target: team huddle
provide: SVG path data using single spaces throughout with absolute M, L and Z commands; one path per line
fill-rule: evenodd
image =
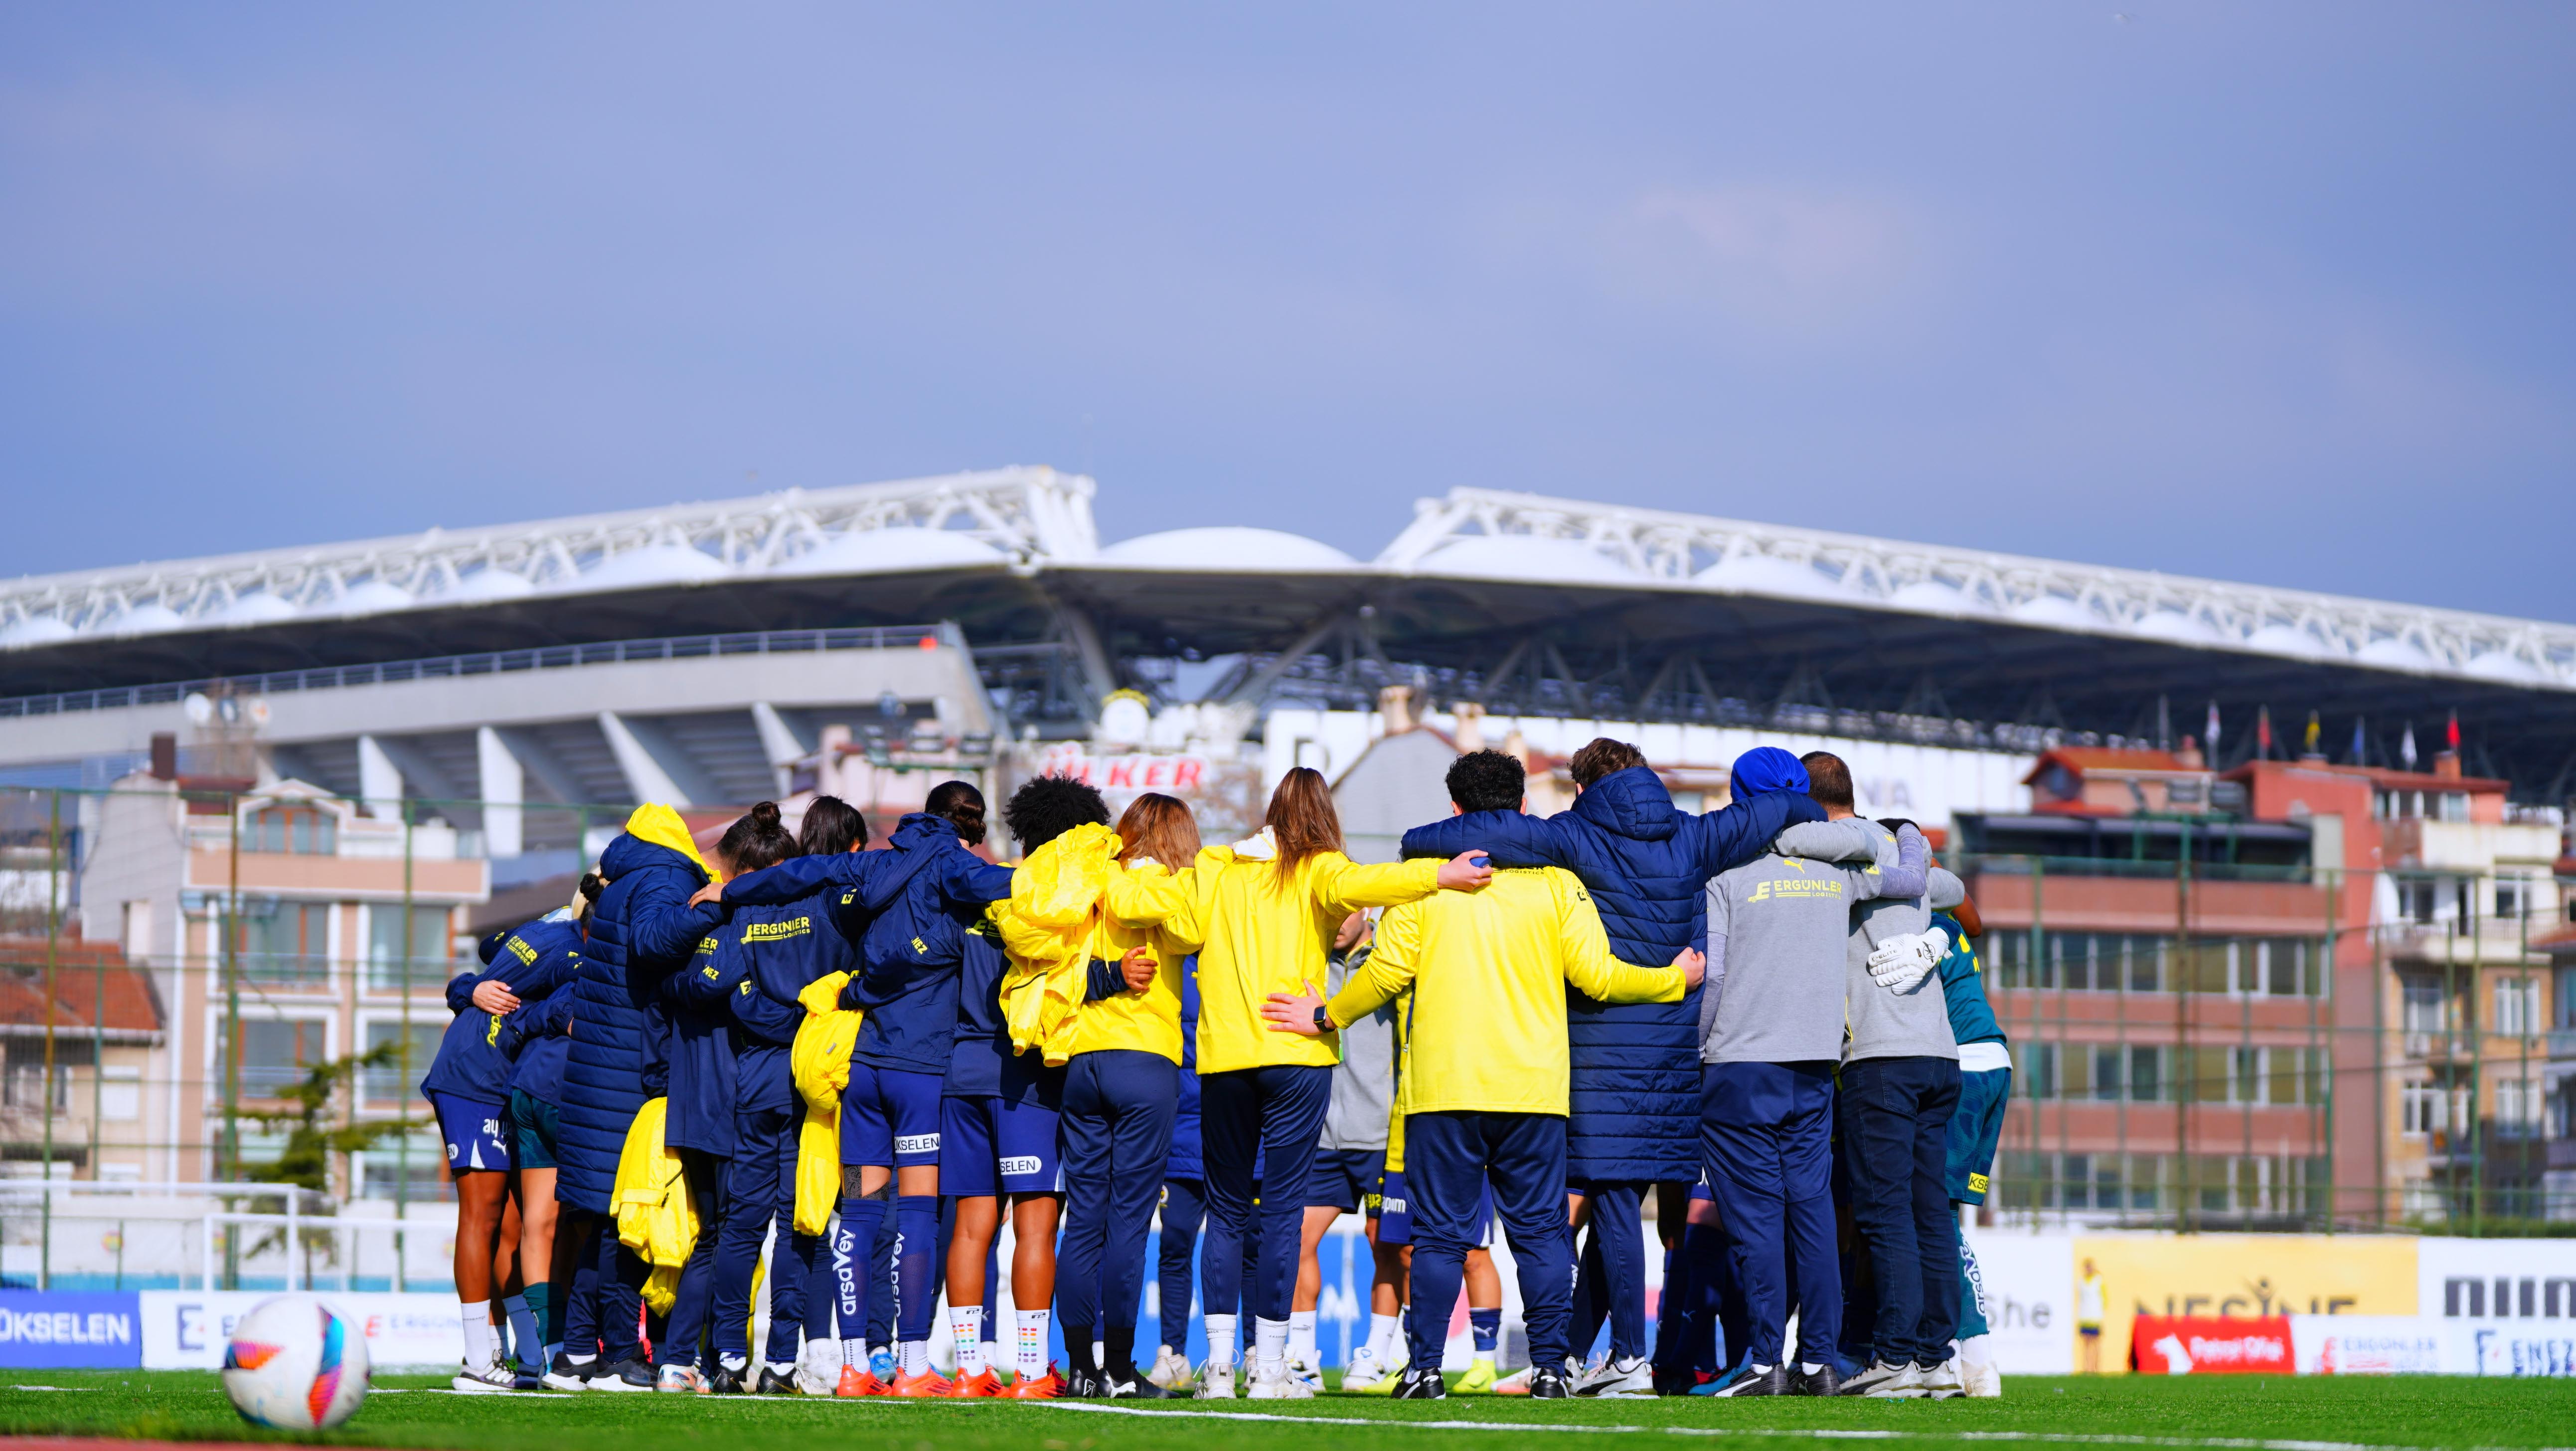
M 1373 1260 L 1368 1341 L 1352 1350 L 1338 1389 L 1399 1397 L 1855 1394 L 1899 1398 L 2000 1394 L 1957 1206 L 1983 1201 L 2011 1073 L 1972 949 L 1976 914 L 1912 823 L 1858 819 L 1845 763 L 1763 746 L 1737 760 L 1723 810 L 1684 813 L 1635 747 L 1601 738 L 1572 757 L 1576 803 L 1555 818 L 1525 816 L 1525 766 L 1499 751 L 1461 754 L 1446 776 L 1454 814 L 1406 833 L 1400 863 L 1352 863 L 1325 779 L 1301 767 L 1281 780 L 1254 837 L 1206 846 L 1185 802 L 1146 793 L 1114 821 L 1096 789 L 1060 776 L 1026 781 L 1002 808 L 1019 862 L 985 862 L 986 801 L 968 782 L 944 782 L 873 851 L 857 809 L 818 797 L 791 835 L 775 804 L 760 803 L 704 849 L 668 807 L 639 808 L 567 908 L 483 940 L 481 968 L 449 984 L 455 1018 L 425 1079 L 459 1193 L 456 1275 L 466 1344 L 457 1390 L 570 1389 L 920 1397 L 1114 1397 L 1303 1398 L 1320 1393 L 1318 1245 L 1340 1216 L 1362 1213 Z M 1530 1364 L 1502 1378 L 1498 1230 L 1517 1276 Z M 1141 1369 L 1136 1335 L 1156 1223 L 1159 1344 Z M 1650 1196 L 1664 1251 L 1663 1293 L 1649 1340 L 1644 1219 Z M 1474 1353 L 1463 1379 L 1441 1373 L 1462 1290 Z M 996 1323 L 1006 1216 L 1012 1325 Z M 930 1360 L 943 1305 L 954 1370 Z M 1205 1361 L 1188 1359 L 1193 1300 L 1205 1327 Z M 755 1356 L 753 1302 L 765 1289 L 770 1326 Z

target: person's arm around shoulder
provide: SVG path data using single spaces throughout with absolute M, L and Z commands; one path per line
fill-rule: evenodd
M 1783 829 L 1774 843 L 1780 855 L 1823 861 L 1874 863 L 1877 858 L 1882 832 L 1875 824 L 1855 817 L 1837 821 L 1802 822 Z
M 1686 946 L 1669 967 L 1646 967 L 1625 963 L 1612 957 L 1598 912 L 1589 895 L 1570 874 L 1548 874 L 1555 901 L 1559 958 L 1566 980 L 1588 996 L 1605 1003 L 1665 1003 L 1681 1001 L 1703 978 L 1706 958 L 1697 950 Z
M 676 882 L 666 884 L 658 880 L 640 885 L 631 901 L 630 921 L 632 949 L 645 958 L 668 958 L 687 952 L 724 922 L 726 915 L 720 904 L 696 905 L 690 889 Z
M 1493 866 L 1480 853 L 1462 852 L 1446 861 L 1427 858 L 1397 863 L 1365 865 L 1354 863 L 1340 852 L 1321 852 L 1307 863 L 1311 893 L 1326 915 L 1339 918 L 1368 907 L 1390 908 L 1412 903 L 1441 890 L 1478 891 L 1491 881 Z
M 1893 866 L 1850 873 L 1855 880 L 1854 901 L 1874 898 L 1901 899 L 1923 896 L 1926 889 L 1930 867 L 1928 841 L 1910 824 L 1896 831 L 1897 859 Z
M 1936 865 L 1928 868 L 1925 903 L 1928 908 L 1938 911 L 1950 911 L 1959 908 L 1967 899 L 1962 880 L 1948 869 Z
M 1304 984 L 1301 994 L 1272 994 L 1261 1012 L 1270 1029 L 1313 1037 L 1351 1025 L 1397 997 L 1412 983 L 1416 972 L 1419 943 L 1418 912 L 1401 905 L 1381 917 L 1372 949 L 1328 1002 L 1317 994 L 1312 983 Z
M 829 883 L 857 885 L 879 865 L 866 859 L 883 853 L 845 853 L 790 857 L 771 866 L 700 888 L 691 900 L 698 904 L 720 903 L 725 906 L 787 904 Z
M 1794 824 L 1824 820 L 1823 809 L 1803 793 L 1776 790 L 1733 802 L 1718 811 L 1685 818 L 1682 830 L 1699 876 L 1710 877 L 1763 853 L 1782 830 Z
M 1470 851 L 1489 855 L 1497 867 L 1514 868 L 1554 866 L 1572 869 L 1571 828 L 1556 818 L 1542 818 L 1521 812 L 1483 811 L 1450 817 L 1408 830 L 1401 841 L 1400 853 L 1407 859 L 1428 858 L 1449 859 Z

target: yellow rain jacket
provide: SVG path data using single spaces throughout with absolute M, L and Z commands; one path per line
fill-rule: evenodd
M 1106 1049 L 1154 1052 L 1178 1064 L 1183 1061 L 1180 1021 L 1185 961 L 1200 945 L 1187 934 L 1190 925 L 1187 907 L 1196 869 L 1186 867 L 1177 875 L 1146 858 L 1125 865 L 1112 864 L 1088 956 L 1115 963 L 1139 945 L 1151 950 L 1157 973 L 1143 992 L 1123 991 L 1110 997 L 1083 1003 L 1059 1030 L 1057 1041 L 1065 1057 Z
M 1015 870 L 1011 897 L 987 910 L 1000 931 L 1009 962 L 998 991 L 1014 1052 L 1045 1051 L 1051 1065 L 1065 1060 L 1047 1046 L 1084 998 L 1096 915 L 1122 841 L 1106 824 L 1085 823 L 1037 847 Z
M 1339 1061 L 1338 1039 L 1272 1031 L 1260 1015 L 1271 993 L 1299 994 L 1307 983 L 1324 985 L 1330 944 L 1340 921 L 1364 907 L 1395 907 L 1437 893 L 1441 860 L 1427 859 L 1384 865 L 1356 865 L 1340 852 L 1323 852 L 1301 863 L 1284 883 L 1274 866 L 1278 850 L 1267 826 L 1260 835 L 1230 846 L 1202 849 L 1191 875 L 1188 914 L 1170 924 L 1176 935 L 1200 942 L 1197 1072 L 1204 1074 L 1276 1065 L 1333 1066 Z
M 797 999 L 808 1011 L 791 1047 L 791 1074 L 806 1113 L 800 1125 L 794 1183 L 794 1229 L 810 1236 L 825 1232 L 843 1181 L 838 1147 L 841 1098 L 848 1081 L 850 1060 L 863 1013 L 838 1007 L 838 998 L 852 974 L 838 971 L 818 979 L 800 992 Z
M 675 1301 L 678 1277 L 700 1234 L 699 1215 L 687 1191 L 680 1155 L 664 1146 L 668 1099 L 657 1097 L 644 1102 L 629 1130 L 612 1185 L 611 1202 L 620 1240 L 654 1268 L 643 1290 L 645 1301 L 658 1313 L 667 1313 Z

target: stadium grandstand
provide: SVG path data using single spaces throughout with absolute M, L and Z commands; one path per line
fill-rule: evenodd
M 23 785 L 101 784 L 140 761 L 154 734 L 205 733 L 195 695 L 229 717 L 259 700 L 259 749 L 350 795 L 375 795 L 361 776 L 399 770 L 415 793 L 498 800 L 488 776 L 513 772 L 475 730 L 499 726 L 537 792 L 562 799 L 744 801 L 816 747 L 817 710 L 857 702 L 940 727 L 956 748 L 1093 735 L 1104 700 L 1131 690 L 1152 709 L 1197 706 L 1194 732 L 1256 738 L 1276 708 L 1368 710 L 1389 685 L 1500 716 L 1720 725 L 2028 756 L 2053 745 L 2165 746 L 2223 720 L 2214 766 L 2256 753 L 2259 721 L 2324 720 L 2339 760 L 2393 767 L 2413 732 L 2460 731 L 2466 768 L 2534 801 L 2562 801 L 2576 772 L 2576 627 L 1466 487 L 1418 503 L 1414 522 L 1369 561 L 1299 535 L 1241 527 L 1179 529 L 1103 545 L 1092 521 L 1093 480 L 1042 466 L 34 577 L 0 586 L 0 774 Z M 484 693 L 378 687 L 487 676 Z

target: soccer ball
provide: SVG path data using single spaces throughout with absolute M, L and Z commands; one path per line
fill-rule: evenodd
M 227 1349 L 221 1377 L 226 1392 L 239 1413 L 253 1425 L 288 1430 L 330 1429 L 348 1421 L 362 1405 L 368 1391 L 369 1359 L 362 1327 L 311 1295 L 286 1295 L 263 1301 L 237 1323 Z

